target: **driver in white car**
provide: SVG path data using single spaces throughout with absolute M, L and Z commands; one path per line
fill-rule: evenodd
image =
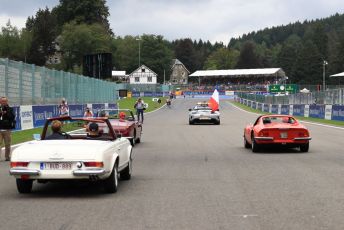
M 66 139 L 66 135 L 63 135 L 62 130 L 61 132 L 62 128 L 62 123 L 58 120 L 54 120 L 51 125 L 51 129 L 53 133 L 45 138 L 45 140 L 53 140 Z

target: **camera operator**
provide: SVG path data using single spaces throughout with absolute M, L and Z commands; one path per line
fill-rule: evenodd
M 5 97 L 1 97 L 0 100 L 0 145 L 1 147 L 3 140 L 5 144 L 5 155 L 6 161 L 10 161 L 11 143 L 11 129 L 15 128 L 15 115 L 13 109 L 14 108 L 9 107 L 8 103 L 8 99 Z

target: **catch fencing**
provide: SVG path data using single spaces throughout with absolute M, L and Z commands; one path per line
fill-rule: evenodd
M 248 93 L 238 92 L 237 95 L 241 98 L 267 104 L 311 104 L 334 105 L 344 105 L 344 88 L 339 89 L 331 89 L 324 91 L 320 91 L 305 93 L 301 93 L 286 95 L 276 95 L 266 94 Z
M 119 86 L 115 83 L 66 72 L 46 68 L 7 59 L 0 58 L 0 95 L 8 97 L 10 104 L 19 105 L 55 104 L 60 102 L 61 98 L 65 98 L 70 104 L 93 103 L 104 103 L 115 102 L 118 97 L 118 92 Z

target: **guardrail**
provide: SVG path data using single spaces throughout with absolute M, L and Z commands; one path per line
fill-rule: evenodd
M 261 110 L 261 111 L 276 114 L 282 114 L 316 118 L 331 120 L 344 121 L 344 105 L 340 105 L 310 104 L 272 104 L 262 103 L 242 98 L 238 97 L 237 96 L 236 101 L 254 109 Z

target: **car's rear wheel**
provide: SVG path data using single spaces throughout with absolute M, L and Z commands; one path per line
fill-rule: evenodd
M 129 160 L 127 167 L 124 170 L 120 172 L 120 178 L 123 180 L 129 180 L 131 179 L 132 169 L 132 160 L 130 155 Z
M 244 134 L 244 147 L 246 148 L 250 148 L 251 146 L 247 141 L 246 137 L 245 136 Z
M 308 152 L 309 150 L 309 143 L 301 145 L 300 146 L 300 151 L 303 152 Z
M 215 122 L 216 125 L 220 125 L 220 120 L 216 121 Z
M 17 189 L 19 193 L 31 193 L 33 184 L 33 180 L 28 180 L 16 179 Z
M 259 152 L 260 148 L 259 144 L 257 144 L 254 138 L 254 135 L 252 135 L 252 142 L 251 146 L 252 152 Z
M 107 193 L 115 193 L 117 192 L 118 184 L 118 167 L 117 162 L 116 162 L 113 168 L 112 172 L 108 178 L 104 180 L 104 188 Z

